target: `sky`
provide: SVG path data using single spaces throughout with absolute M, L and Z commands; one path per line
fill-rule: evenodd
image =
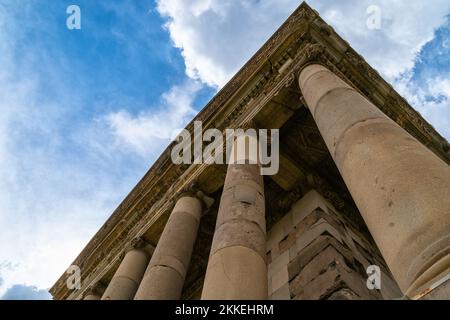
M 195 115 L 273 33 L 301 2 L 292 0 L 57 0 L 0 0 L 0 299 L 50 299 L 48 290 L 64 271 L 169 143 L 173 133 L 187 124 Z M 389 82 L 446 138 L 450 140 L 450 4 L 449 0 L 411 1 L 373 0 L 310 0 L 309 4 Z M 81 13 L 81 29 L 69 30 L 66 25 L 68 5 L 79 5 Z M 373 4 L 380 9 L 380 28 L 369 28 L 366 23 L 371 14 L 367 10 Z

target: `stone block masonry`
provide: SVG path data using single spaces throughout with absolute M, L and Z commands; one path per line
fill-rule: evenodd
M 330 299 L 390 299 L 402 297 L 402 293 L 396 284 L 372 240 L 357 229 L 343 214 L 339 212 L 316 191 L 312 190 L 292 206 L 291 210 L 268 231 L 267 250 L 269 299 L 299 299 L 303 300 Z M 381 270 L 381 290 L 369 290 L 366 284 L 368 276 L 366 270 L 369 265 L 378 265 Z

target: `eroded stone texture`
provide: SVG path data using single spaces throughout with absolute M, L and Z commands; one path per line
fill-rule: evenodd
M 150 259 L 153 248 L 149 247 L 145 242 L 138 240 L 138 242 L 131 245 L 129 248 L 117 270 L 105 291 L 102 297 L 102 300 L 129 300 L 133 299 L 141 281 Z
M 154 300 L 179 299 L 181 295 L 185 277 L 191 257 L 192 252 L 195 241 L 202 212 L 202 204 L 200 200 L 195 197 L 189 196 L 183 196 L 177 202 L 169 218 L 142 280 L 135 297 L 136 300 Z
M 333 73 L 321 65 L 310 65 L 303 70 L 299 79 L 300 87 L 309 108 L 344 180 L 370 231 L 402 290 L 410 296 L 414 296 L 420 286 L 434 278 L 438 274 L 449 269 L 450 225 L 450 167 L 432 152 L 384 114 L 364 97 Z
M 96 282 L 88 289 L 83 299 L 84 300 L 100 300 L 102 295 L 105 290 L 105 286 L 104 284 L 100 282 Z
M 202 299 L 267 299 L 267 270 L 265 258 L 266 236 L 264 192 L 263 181 L 258 164 L 229 164 L 218 214 L 215 232 L 202 294 Z
M 312 190 L 299 200 L 285 216 L 272 227 L 268 234 L 267 254 L 272 259 L 268 266 L 268 283 L 270 299 L 299 299 L 304 300 L 327 299 L 387 299 L 398 298 L 402 296 L 401 292 L 389 272 L 371 239 L 361 232 L 346 218 L 344 214 L 340 213 L 316 191 Z M 381 276 L 382 286 L 381 290 L 368 290 L 366 283 L 367 277 L 366 268 L 371 265 L 378 265 L 381 270 Z

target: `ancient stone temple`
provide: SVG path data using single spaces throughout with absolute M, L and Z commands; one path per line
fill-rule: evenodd
M 256 164 L 174 164 L 171 158 L 171 144 L 114 212 L 72 264 L 81 269 L 81 289 L 74 290 L 65 285 L 69 274 L 63 274 L 50 291 L 55 299 L 368 299 L 450 299 L 450 145 L 344 40 L 304 2 L 262 47 L 206 106 L 186 128 L 193 132 L 194 120 L 202 121 L 204 129 L 217 128 L 223 132 L 228 128 L 264 128 L 280 130 L 279 170 L 276 175 L 261 175 Z M 381 287 L 369 286 L 370 269 L 378 266 Z

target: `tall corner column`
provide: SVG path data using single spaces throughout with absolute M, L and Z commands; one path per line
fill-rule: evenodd
M 190 262 L 191 256 L 196 239 L 202 211 L 202 202 L 197 197 L 187 194 L 180 197 L 175 206 L 168 220 L 151 259 L 141 283 L 135 296 L 135 300 L 175 300 L 180 299 L 187 270 Z
M 299 78 L 299 83 L 302 93 L 332 156 L 346 184 L 370 231 L 400 287 L 405 294 L 412 297 L 448 276 L 450 267 L 450 166 L 389 118 L 367 99 L 324 66 L 314 64 L 303 68 Z M 450 299 L 450 291 L 443 294 Z
M 103 300 L 132 300 L 138 288 L 149 262 L 153 250 L 154 249 L 141 238 L 135 238 L 128 247 L 125 255 L 123 259 L 101 298 Z
M 213 241 L 206 273 L 202 295 L 202 300 L 234 299 L 238 300 L 255 299 L 267 299 L 268 294 L 267 283 L 267 268 L 265 259 L 266 237 L 265 207 L 263 177 L 260 172 L 260 166 L 256 163 L 241 164 L 237 161 L 228 165 L 223 191 L 221 198 Z M 243 144 L 238 145 L 239 138 L 233 143 L 232 154 L 241 149 Z M 243 158 L 248 161 L 248 154 Z

